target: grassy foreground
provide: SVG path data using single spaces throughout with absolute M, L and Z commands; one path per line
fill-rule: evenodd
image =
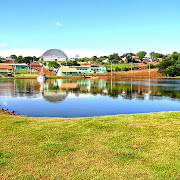
M 67 119 L 59 118 L 37 118 L 21 116 L 14 116 L 0 111 L 0 179 L 178 179 L 180 178 L 179 139 L 180 112 L 167 112 L 143 114 L 109 116 L 85 118 L 71 118 Z

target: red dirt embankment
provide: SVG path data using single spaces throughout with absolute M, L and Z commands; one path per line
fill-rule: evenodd
M 126 77 L 149 77 L 149 71 L 147 70 L 138 70 L 136 71 L 136 70 L 134 71 L 130 72 L 132 71 L 122 72 L 113 73 L 113 75 L 117 76 Z M 157 71 L 157 69 L 151 69 L 150 72 L 150 77 L 162 77 L 162 74 Z
M 129 71 L 125 71 L 113 72 L 113 77 L 126 77 L 141 78 L 145 78 L 149 77 L 149 70 L 133 70 L 132 73 L 129 69 Z M 157 69 L 151 69 L 150 72 L 150 77 L 154 78 L 163 77 L 161 73 L 159 73 Z M 95 76 L 97 76 L 102 78 L 106 78 L 111 76 L 111 73 L 108 73 L 104 74 L 96 74 Z M 93 74 L 88 76 L 94 76 Z

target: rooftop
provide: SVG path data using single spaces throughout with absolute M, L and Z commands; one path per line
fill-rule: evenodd
M 64 58 L 68 59 L 67 55 L 62 51 L 58 49 L 50 49 L 48 50 L 43 54 L 41 58 L 44 58 L 42 59 L 47 58 L 58 58 L 56 59 L 60 58 Z
M 18 65 L 29 66 L 25 63 L 0 63 L 0 65 L 11 65 L 9 66 L 14 65 Z
M 62 72 L 77 72 L 77 69 L 75 68 L 60 68 L 58 69 Z
M 6 65 L 0 64 L 0 69 L 11 69 L 12 71 L 13 67 L 9 65 Z

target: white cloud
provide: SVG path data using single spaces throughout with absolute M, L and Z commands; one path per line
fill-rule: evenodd
M 89 94 L 80 94 L 79 93 L 78 98 L 88 98 L 93 97 L 93 95 L 88 93 Z M 68 98 L 75 99 L 73 98 L 77 98 L 77 95 L 70 93 L 68 94 Z
M 56 26 L 62 26 L 62 23 L 58 22 L 56 22 Z
M 111 54 L 110 52 L 106 52 L 95 50 L 82 50 L 78 49 L 80 50 L 63 50 L 67 55 L 68 57 L 73 58 L 78 54 L 80 58 L 85 57 L 99 56 L 98 57 L 100 56 L 107 55 L 107 56 Z
M 1 42 L 0 47 L 4 47 L 8 45 L 6 43 L 2 43 Z
M 0 49 L 0 56 L 5 57 L 7 57 L 13 54 L 17 55 L 18 57 L 19 55 L 26 56 L 34 56 L 38 57 L 42 56 L 42 54 L 48 49 Z M 80 58 L 84 57 L 101 56 L 105 55 L 109 55 L 111 54 L 110 52 L 106 52 L 95 50 L 84 50 L 78 49 L 80 50 L 74 50 L 76 49 L 72 50 L 70 49 L 66 50 L 60 49 L 65 52 L 69 58 L 74 58 L 77 54 L 81 57 Z M 59 49 L 58 47 L 57 49 Z
M 19 55 L 26 56 L 34 56 L 38 57 L 42 55 L 46 50 L 47 49 L 0 49 L 0 56 L 4 57 L 8 57 L 13 54 L 17 55 L 18 57 Z

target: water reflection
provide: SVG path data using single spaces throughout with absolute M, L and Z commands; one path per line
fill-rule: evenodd
M 179 104 L 180 96 L 180 79 L 173 80 L 169 79 L 141 79 L 133 80 L 135 79 L 117 81 L 100 79 L 98 80 L 92 80 L 88 79 L 84 80 L 78 80 L 70 79 L 72 80 L 58 79 L 48 79 L 45 83 L 40 83 L 35 79 L 8 79 L 2 79 L 0 82 L 0 105 L 4 104 L 9 108 L 18 110 L 20 114 L 35 116 L 57 116 L 68 117 L 87 116 L 102 115 L 126 113 L 148 112 L 152 112 L 168 110 L 180 110 Z
M 41 94 L 48 102 L 56 102 L 63 101 L 67 96 L 69 92 L 74 93 L 77 97 L 81 94 L 87 94 L 98 95 L 98 94 L 106 96 L 106 95 L 113 98 L 118 98 L 119 95 L 126 99 L 131 99 L 135 98 L 143 100 L 143 99 L 148 98 L 152 100 L 157 97 L 164 97 L 162 96 L 178 99 L 180 99 L 180 80 L 154 79 L 150 80 L 151 79 L 132 80 L 124 81 L 107 81 L 103 79 L 99 80 L 74 80 L 54 79 L 50 79 L 43 83 L 39 83 L 36 79 L 30 79 L 26 80 L 22 79 L 15 80 L 0 80 L 0 96 L 22 97 L 33 98 L 39 97 Z

